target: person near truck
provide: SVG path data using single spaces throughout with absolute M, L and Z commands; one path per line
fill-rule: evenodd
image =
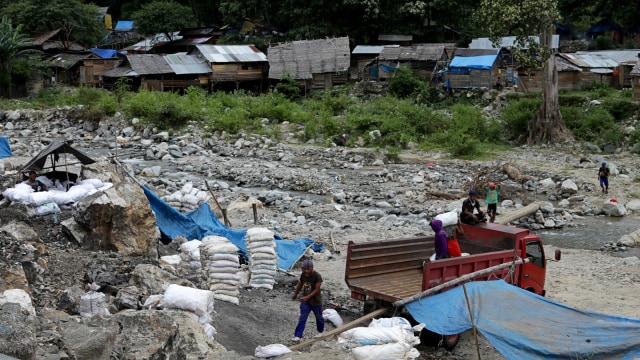
M 604 194 L 608 194 L 608 185 L 609 187 L 608 178 L 610 171 L 606 162 L 602 162 L 600 167 L 598 171 L 598 175 L 599 183 Z
M 477 193 L 473 188 L 469 192 L 469 197 L 463 201 L 462 206 L 462 212 L 460 216 L 460 220 L 464 223 L 473 225 L 482 222 L 486 221 L 484 212 L 481 210 L 479 201 L 477 199 Z M 477 214 L 473 213 L 477 209 Z
M 445 226 L 444 230 L 447 236 L 447 241 L 448 257 L 458 257 L 462 256 L 459 243 L 457 238 L 464 236 L 464 231 L 460 225 L 459 216 L 458 221 L 455 225 Z
M 314 271 L 314 266 L 311 259 L 304 259 L 302 267 L 303 271 L 301 275 L 295 291 L 292 296 L 292 300 L 298 299 L 300 301 L 300 314 L 298 323 L 295 329 L 293 341 L 298 342 L 302 339 L 307 319 L 310 313 L 313 312 L 315 316 L 318 335 L 315 336 L 321 336 L 324 331 L 324 319 L 322 313 L 322 309 L 321 286 L 323 281 L 322 277 L 318 272 Z M 297 295 L 302 291 L 302 295 L 299 299 Z
M 435 256 L 435 260 L 449 258 L 447 235 L 443 227 L 442 221 L 438 219 L 435 219 L 430 222 L 430 225 L 435 234 L 434 237 Z
M 500 184 L 496 184 L 492 182 L 487 183 L 485 186 L 486 199 L 487 207 L 487 215 L 489 215 L 491 224 L 495 221 L 495 217 L 497 212 L 497 205 L 499 196 L 500 188 Z

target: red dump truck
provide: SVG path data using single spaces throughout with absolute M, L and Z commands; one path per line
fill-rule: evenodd
M 546 260 L 543 245 L 540 238 L 528 230 L 510 226 L 489 223 L 476 225 L 462 225 L 465 235 L 459 241 L 461 252 L 470 254 L 466 256 L 430 261 L 430 257 L 435 253 L 433 237 L 417 237 L 361 243 L 349 242 L 346 261 L 345 280 L 351 292 L 352 298 L 365 301 L 365 313 L 384 307 L 392 308 L 393 304 L 455 279 L 487 268 L 506 263 L 512 263 L 518 259 L 529 259 L 525 263 L 505 268 L 471 278 L 475 280 L 505 279 L 509 283 L 544 296 L 545 292 L 544 288 L 546 268 Z M 453 348 L 459 340 L 458 335 L 441 335 L 445 348 Z M 556 253 L 556 259 L 559 260 L 560 254 Z

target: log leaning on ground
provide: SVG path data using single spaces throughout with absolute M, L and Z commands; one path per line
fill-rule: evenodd
M 518 259 L 514 261 L 498 265 L 474 272 L 436 286 L 432 288 L 412 296 L 408 298 L 399 300 L 393 303 L 393 307 L 397 308 L 414 301 L 418 300 L 447 288 L 463 282 L 469 281 L 478 276 L 482 276 L 507 267 L 528 263 L 531 260 L 527 259 Z M 289 347 L 290 351 L 297 351 L 324 339 L 336 335 L 353 328 L 363 322 L 374 318 L 392 310 L 386 307 L 374 311 L 364 316 L 354 320 L 340 327 L 325 333 L 323 335 Z
M 464 197 L 464 193 L 461 197 L 461 195 L 446 193 L 447 192 L 433 191 L 427 190 L 426 193 L 428 195 L 434 197 L 452 200 L 456 200 L 460 199 Z
M 510 164 L 508 163 L 507 163 L 503 165 L 503 169 L 509 178 L 514 181 L 522 185 L 523 185 L 528 181 L 532 179 L 532 177 L 528 175 L 524 175 L 516 168 Z
M 495 223 L 503 225 L 506 225 L 511 222 L 534 213 L 541 208 L 542 202 L 535 202 L 522 208 L 506 214 L 496 217 Z

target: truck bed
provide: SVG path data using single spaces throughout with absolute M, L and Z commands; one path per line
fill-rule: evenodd
M 345 280 L 352 292 L 352 296 L 356 294 L 364 295 L 368 298 L 391 302 L 406 298 L 464 274 L 509 261 L 514 258 L 514 244 L 512 240 L 503 238 L 499 241 L 482 239 L 481 240 L 459 239 L 460 246 L 463 253 L 469 253 L 474 256 L 458 257 L 429 262 L 429 258 L 435 253 L 433 237 L 417 237 L 411 238 L 363 243 L 356 244 L 350 241 L 347 253 L 347 262 L 345 272 Z M 490 275 L 502 277 L 506 275 L 507 269 L 503 273 Z

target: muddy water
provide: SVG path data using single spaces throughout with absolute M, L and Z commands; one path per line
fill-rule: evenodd
M 576 227 L 568 227 L 558 230 L 548 230 L 546 229 L 535 232 L 542 238 L 544 243 L 553 245 L 561 248 L 598 250 L 608 242 L 616 242 L 620 237 L 624 235 L 640 229 L 640 218 L 630 215 L 621 218 L 602 216 L 585 217 L 585 219 L 573 220 L 572 223 Z M 635 256 L 640 257 L 640 247 L 634 247 L 622 252 L 612 252 L 613 255 L 622 257 Z

